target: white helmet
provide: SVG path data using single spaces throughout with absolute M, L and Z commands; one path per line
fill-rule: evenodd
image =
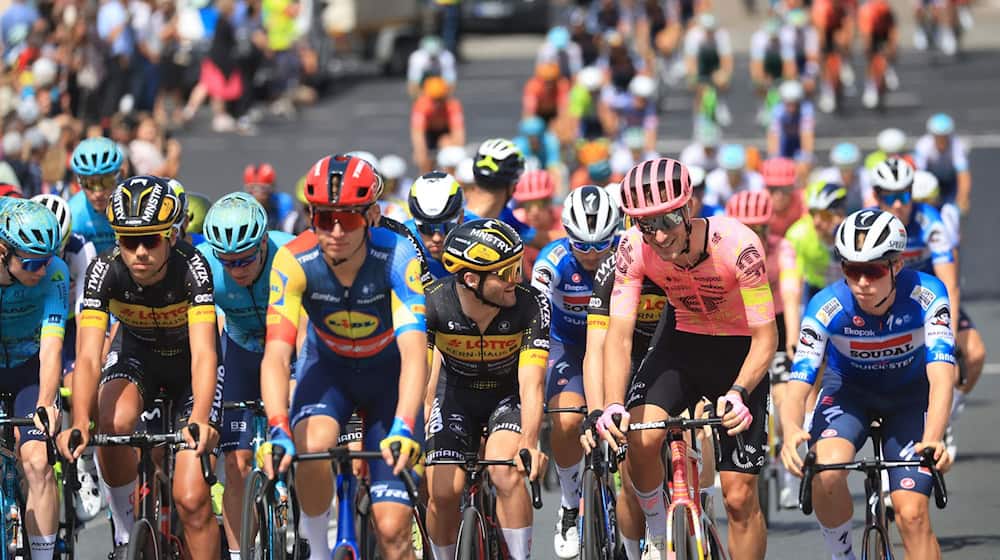
M 587 185 L 571 191 L 565 200 L 562 215 L 562 223 L 569 237 L 574 241 L 586 243 L 596 243 L 606 241 L 613 237 L 618 230 L 621 220 L 621 211 L 609 190 L 593 185 Z
M 437 166 L 440 168 L 456 168 L 461 162 L 467 158 L 467 152 L 463 146 L 450 146 L 442 147 L 438 152 L 436 160 Z
M 863 209 L 850 214 L 838 228 L 835 237 L 836 248 L 842 260 L 850 262 L 871 262 L 896 256 L 906 249 L 907 236 L 905 227 L 900 220 L 890 213 L 875 209 Z
M 706 177 L 706 171 L 701 166 L 685 166 L 687 167 L 691 188 L 702 186 Z
M 588 91 L 596 91 L 604 84 L 604 74 L 601 69 L 594 66 L 589 66 L 581 69 L 577 75 L 577 82 Z
M 50 87 L 54 82 L 58 72 L 58 67 L 54 61 L 50 58 L 40 57 L 32 65 L 32 72 L 36 89 L 40 89 Z
M 611 197 L 615 205 L 619 208 L 621 208 L 621 182 L 612 182 L 607 184 L 604 188 L 608 193 Z
M 930 172 L 922 170 L 917 170 L 915 174 L 913 182 L 913 197 L 916 202 L 930 202 L 934 201 L 938 198 L 940 193 L 938 180 L 934 174 Z
M 877 146 L 879 150 L 887 154 L 895 154 L 902 153 L 905 148 L 906 140 L 906 136 L 904 132 L 897 128 L 889 128 L 880 132 L 876 139 Z
M 804 95 L 804 90 L 802 85 L 798 81 L 790 80 L 786 80 L 779 86 L 779 94 L 781 101 L 785 103 L 798 102 L 802 100 Z
M 377 164 L 377 169 L 385 180 L 392 180 L 401 179 L 405 174 L 407 165 L 405 160 L 400 156 L 393 154 L 387 154 L 380 159 Z
M 871 179 L 872 185 L 876 188 L 888 191 L 902 191 L 910 188 L 913 184 L 915 171 L 912 166 L 905 160 L 898 158 L 889 158 L 877 165 L 871 172 Z
M 642 98 L 648 98 L 654 96 L 656 89 L 656 84 L 652 77 L 644 75 L 637 75 L 629 82 L 629 92 L 634 96 Z
M 59 225 L 62 243 L 65 244 L 70 235 L 71 231 L 72 218 L 68 203 L 62 198 L 56 195 L 50 194 L 40 194 L 32 197 L 32 201 L 39 203 L 49 209 L 55 216 Z
M 460 162 L 455 171 L 455 177 L 461 184 L 466 185 L 475 184 L 474 167 L 474 160 L 471 158 L 466 158 Z

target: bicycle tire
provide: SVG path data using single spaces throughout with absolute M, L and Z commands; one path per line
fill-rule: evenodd
M 459 535 L 456 553 L 457 560 L 486 560 L 485 539 L 485 526 L 479 512 L 473 507 L 468 507 L 463 511 L 461 523 L 459 529 Z
M 710 521 L 703 523 L 703 536 L 706 544 L 705 557 L 708 560 L 728 560 L 725 547 L 722 542 L 714 525 Z
M 16 492 L 16 501 L 20 511 L 19 522 L 20 538 L 23 546 L 18 552 L 19 560 L 31 560 L 30 542 L 27 532 L 27 525 L 26 521 L 27 517 L 26 498 L 24 494 L 24 490 L 19 486 Z M 24 472 L 19 472 L 22 476 Z
M 603 508 L 600 484 L 594 471 L 588 468 L 583 473 L 583 531 L 580 552 L 580 560 L 611 560 L 607 555 L 607 538 L 603 526 L 603 517 L 602 513 Z
M 267 476 L 259 470 L 253 470 L 248 476 L 245 483 L 243 503 L 241 513 L 241 530 L 240 543 L 241 557 L 247 560 L 264 560 L 270 558 L 268 543 L 266 537 L 260 535 L 260 528 L 266 525 L 266 519 L 260 500 L 262 494 L 267 484 Z
M 862 560 L 892 560 L 893 558 L 890 544 L 887 538 L 886 532 L 877 526 L 870 526 L 866 528 L 863 540 L 863 555 Z
M 145 519 L 138 519 L 132 529 L 126 555 L 127 560 L 159 560 L 159 543 L 155 529 L 149 521 Z
M 676 560 L 697 560 L 698 556 L 697 551 L 692 545 L 691 540 L 691 515 L 694 513 L 686 506 L 682 505 L 675 508 L 673 515 L 672 525 L 670 529 L 672 537 L 672 545 Z M 668 550 L 668 555 L 672 551 Z

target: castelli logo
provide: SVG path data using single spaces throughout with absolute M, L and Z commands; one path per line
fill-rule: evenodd
M 852 321 L 855 326 L 859 328 L 864 327 L 865 323 L 864 319 L 857 315 L 855 315 L 852 320 Z

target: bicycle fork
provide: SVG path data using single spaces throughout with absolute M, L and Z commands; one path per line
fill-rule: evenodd
M 354 558 L 360 558 L 360 553 L 357 543 L 354 515 L 355 500 L 358 482 L 349 471 L 347 473 L 339 472 L 336 476 L 336 483 L 338 506 L 337 537 L 337 542 L 333 550 L 345 546 L 351 549 Z

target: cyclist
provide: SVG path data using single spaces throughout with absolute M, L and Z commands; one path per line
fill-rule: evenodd
M 872 206 L 875 201 L 869 179 L 870 175 L 860 164 L 861 152 L 855 144 L 847 142 L 837 143 L 831 150 L 829 157 L 832 166 L 818 172 L 817 180 L 826 183 L 834 183 L 844 186 L 847 191 L 846 207 L 848 212 L 853 212 L 867 206 Z
M 580 46 L 573 41 L 569 30 L 562 26 L 557 26 L 550 29 L 547 34 L 546 39 L 540 46 L 536 55 L 536 65 L 551 62 L 556 63 L 559 67 L 561 77 L 571 78 L 582 69 L 582 52 Z
M 412 507 L 402 482 L 393 474 L 411 466 L 419 453 L 423 429 L 421 406 L 427 382 L 426 337 L 424 327 L 424 297 L 416 251 L 406 239 L 377 226 L 376 193 L 381 178 L 370 164 L 358 157 L 332 154 L 317 161 L 307 174 L 305 195 L 310 205 L 312 228 L 277 250 L 271 270 L 267 336 L 261 368 L 261 394 L 268 417 L 271 443 L 285 448 L 287 454 L 279 469 L 286 470 L 296 452 L 324 451 L 336 445 L 340 432 L 356 408 L 365 414 L 364 445 L 367 450 L 382 448 L 385 461 L 369 461 L 375 529 L 384 559 L 414 558 L 410 538 Z M 333 489 L 332 472 L 324 461 L 298 464 L 295 478 L 302 514 L 300 525 L 303 537 L 309 541 L 311 560 L 327 559 L 331 556 L 327 535 Z M 310 318 L 306 338 L 297 365 L 297 387 L 289 409 L 290 366 L 302 310 Z M 394 462 L 387 447 L 396 441 L 402 445 L 399 460 Z
M 972 186 L 972 179 L 967 156 L 967 148 L 964 142 L 954 135 L 954 121 L 949 115 L 938 113 L 929 118 L 927 124 L 927 133 L 918 140 L 915 147 L 913 162 L 915 168 L 929 171 L 937 178 L 943 204 L 939 207 L 943 218 L 946 215 L 948 221 L 956 226 L 949 230 L 953 238 L 958 242 L 960 231 L 958 227 L 961 216 L 967 214 L 970 208 L 970 198 Z
M 956 35 L 955 12 L 958 2 L 942 0 L 920 0 L 915 3 L 915 20 L 917 24 L 914 30 L 914 44 L 915 48 L 922 51 L 927 49 L 932 39 L 946 56 L 954 56 L 958 50 L 958 39 Z M 931 39 L 935 29 L 939 32 Z
M 743 145 L 735 144 L 728 144 L 721 147 L 718 159 L 719 167 L 708 174 L 705 178 L 705 196 L 702 202 L 712 206 L 724 206 L 732 195 L 743 191 L 764 191 L 764 182 L 762 176 L 757 172 L 746 169 L 746 151 Z
M 694 142 L 684 148 L 680 155 L 680 160 L 686 167 L 697 166 L 709 173 L 718 167 L 718 160 L 721 131 L 718 126 L 711 123 L 704 122 L 695 127 Z
M 902 254 L 908 244 L 905 226 L 891 213 L 867 208 L 849 215 L 836 232 L 836 248 L 846 278 L 831 285 L 811 298 L 802 322 L 798 348 L 780 416 L 785 435 L 781 458 L 788 469 L 800 477 L 802 464 L 796 448 L 808 441 L 820 463 L 850 462 L 867 437 L 871 419 L 881 417 L 885 458 L 909 460 L 926 448 L 933 448 L 938 469 L 947 470 L 952 461 L 942 442 L 950 406 L 955 364 L 949 302 L 944 285 L 932 276 L 904 267 Z M 940 550 L 931 528 L 928 510 L 931 476 L 924 469 L 894 468 L 889 470 L 889 488 L 907 559 L 940 558 Z M 813 482 L 815 513 L 828 549 L 835 559 L 853 558 L 851 531 L 852 501 L 847 484 L 847 471 L 818 472 Z M 819 400 L 808 433 L 803 428 L 806 398 L 825 359 Z
M 771 92 L 782 79 L 784 74 L 780 33 L 781 29 L 781 20 L 776 17 L 770 17 L 765 20 L 761 28 L 753 33 L 751 38 L 750 55 L 750 72 L 755 92 L 761 103 L 761 107 L 757 115 L 758 122 L 766 127 L 770 121 L 771 106 L 773 105 Z
M 66 458 L 77 459 L 90 441 L 91 412 L 97 411 L 97 428 L 101 433 L 124 434 L 133 432 L 143 411 L 151 407 L 153 398 L 162 390 L 173 403 L 178 425 L 198 425 L 201 436 L 195 444 L 188 430 L 183 431 L 190 449 L 177 452 L 173 493 L 188 549 L 195 559 L 219 559 L 219 535 L 209 498 L 209 488 L 202 477 L 199 455 L 210 452 L 216 444 L 221 402 L 215 387 L 225 374 L 218 366 L 213 283 L 205 257 L 177 236 L 182 203 L 166 180 L 148 175 L 129 178 L 117 187 L 109 202 L 111 223 L 119 246 L 93 260 L 87 272 L 82 307 L 78 320 L 78 351 L 73 383 L 72 427 L 84 436 L 78 448 L 69 449 L 69 429 L 60 434 L 59 445 Z M 103 490 L 110 498 L 116 558 L 123 554 L 134 522 L 132 499 L 135 489 L 137 457 L 131 448 L 103 447 L 98 450 Z M 102 372 L 100 365 L 108 320 L 112 312 L 120 323 Z
M 450 88 L 454 89 L 457 75 L 456 70 L 456 63 L 454 54 L 444 48 L 443 42 L 438 36 L 428 35 L 421 39 L 418 49 L 409 55 L 407 66 L 407 90 L 411 98 L 416 98 L 420 94 L 423 83 L 430 77 L 442 77 Z
M 462 103 L 456 98 L 451 96 L 451 91 L 447 83 L 441 77 L 430 77 L 424 81 L 421 96 L 416 99 L 412 108 L 410 122 L 410 134 L 413 151 L 413 159 L 420 173 L 430 172 L 432 164 L 432 152 L 446 146 L 464 144 L 466 135 Z
M 289 216 L 294 210 L 294 200 L 289 194 L 276 190 L 275 185 L 276 176 L 274 168 L 268 163 L 261 163 L 257 164 L 249 164 L 244 168 L 243 179 L 244 190 L 251 195 L 264 207 L 268 217 L 268 228 L 273 230 L 280 229 Z
M 774 234 L 783 236 L 792 223 L 799 219 L 805 211 L 801 191 L 797 185 L 796 166 L 792 160 L 778 157 L 765 160 L 762 165 L 762 173 L 764 184 L 772 196 L 773 212 L 770 225 Z
M 912 167 L 904 161 L 891 158 L 878 165 L 872 175 L 872 180 L 880 209 L 893 213 L 907 228 L 907 246 L 902 256 L 905 265 L 938 278 L 946 288 L 949 301 L 957 311 L 957 317 L 952 317 L 955 344 L 960 352 L 966 378 L 956 395 L 960 405 L 965 395 L 974 387 L 982 372 L 986 356 L 985 346 L 978 330 L 961 305 L 956 243 L 950 236 L 937 210 L 932 206 L 912 202 L 912 188 L 915 174 Z M 949 445 L 954 446 L 954 431 L 950 430 L 948 435 Z
M 809 187 L 807 201 L 808 212 L 789 227 L 785 235 L 794 248 L 799 272 L 805 279 L 805 293 L 808 300 L 820 290 L 842 278 L 842 272 L 834 254 L 834 234 L 846 215 L 847 190 L 838 183 L 817 182 Z
M 552 124 L 554 119 L 564 114 L 568 104 L 569 92 L 572 84 L 568 77 L 561 76 L 559 64 L 555 62 L 544 62 L 537 65 L 534 76 L 525 83 L 522 96 L 522 119 L 536 116 L 542 119 L 548 128 Z
M 611 194 L 601 187 L 589 185 L 573 190 L 563 203 L 562 222 L 568 237 L 550 243 L 539 254 L 532 273 L 531 285 L 542 293 L 551 307 L 550 347 L 545 389 L 545 402 L 549 408 L 578 407 L 585 405 L 582 367 L 586 345 L 586 330 L 588 306 L 593 288 L 593 275 L 612 249 L 621 221 L 621 212 Z M 552 416 L 551 445 L 561 492 L 561 506 L 555 529 L 554 545 L 556 556 L 565 559 L 575 558 L 579 553 L 580 543 L 577 529 L 581 482 L 580 471 L 583 449 L 579 444 L 580 428 L 583 418 L 576 414 Z
M 579 167 L 572 175 L 570 179 L 570 189 L 574 190 L 588 184 L 605 184 L 614 180 L 611 164 L 609 159 L 602 159 L 585 166 Z
M 844 86 L 853 87 L 855 78 L 850 62 L 851 48 L 854 32 L 855 4 L 854 0 L 815 0 L 812 4 L 812 19 L 816 29 L 819 41 L 822 82 L 818 104 L 821 110 L 828 113 L 835 110 Z M 834 64 L 830 57 L 837 57 L 838 63 Z
M 641 128 L 644 132 L 644 148 L 648 151 L 655 150 L 658 122 L 657 108 L 655 103 L 656 81 L 649 76 L 640 74 L 635 76 L 629 81 L 627 90 L 621 90 L 611 87 L 606 87 L 602 90 L 601 99 L 598 110 L 603 130 L 612 137 L 619 138 L 627 128 Z
M 599 431 L 617 449 L 631 416 L 640 422 L 655 421 L 691 408 L 704 396 L 714 399 L 722 416 L 728 435 L 720 440 L 722 452 L 717 459 L 729 522 L 729 553 L 740 551 L 741 558 L 764 558 L 766 529 L 757 494 L 757 477 L 765 459 L 766 413 L 769 384 L 766 374 L 774 356 L 777 339 L 772 297 L 768 284 L 762 243 L 748 227 L 728 217 L 694 218 L 690 215 L 691 186 L 687 169 L 675 160 L 665 158 L 643 162 L 629 172 L 621 184 L 624 211 L 637 223 L 626 232 L 618 248 L 615 287 L 610 299 L 610 318 L 604 353 L 604 410 L 597 423 Z M 647 523 L 645 558 L 665 558 L 666 514 L 662 491 L 664 471 L 661 461 L 662 432 L 644 431 L 629 435 L 626 464 Z M 648 277 L 667 292 L 671 308 L 661 319 L 658 336 L 629 385 L 627 376 L 637 309 L 644 277 Z M 738 461 L 733 435 L 747 431 L 746 463 Z M 615 414 L 622 414 L 620 427 L 611 420 Z
M 725 210 L 723 206 L 712 204 L 708 204 L 704 201 L 706 190 L 706 176 L 705 172 L 702 168 L 694 166 L 687 166 L 692 188 L 691 207 L 690 212 L 692 216 L 703 218 L 725 214 Z
M 773 157 L 781 157 L 795 160 L 800 166 L 807 169 L 813 160 L 815 137 L 815 117 L 812 103 L 804 99 L 803 85 L 796 81 L 784 81 L 779 88 L 781 103 L 774 107 L 767 138 L 768 156 Z
M 552 178 L 555 184 L 562 184 L 564 166 L 561 160 L 560 143 L 556 135 L 547 130 L 544 120 L 536 116 L 523 119 L 520 124 L 520 135 L 514 138 L 513 142 L 521 152 L 525 160 L 526 167 L 533 169 L 545 170 Z
M 61 247 L 60 227 L 54 215 L 39 203 L 25 200 L 13 200 L 4 204 L 0 217 L 0 303 L 2 330 L 3 360 L 0 372 L 3 380 L 0 390 L 13 396 L 13 408 L 8 415 L 17 417 L 32 416 L 37 407 L 45 407 L 50 425 L 43 425 L 36 415 L 34 429 L 17 428 L 20 464 L 27 482 L 27 499 L 23 511 L 31 558 L 52 560 L 58 530 L 59 500 L 54 475 L 47 458 L 46 435 L 53 436 L 60 425 L 58 402 L 61 377 L 64 324 L 69 311 L 69 269 L 57 254 Z
M 913 157 L 905 151 L 907 140 L 906 134 L 901 130 L 897 128 L 888 128 L 881 131 L 876 138 L 876 142 L 877 150 L 869 154 L 865 159 L 864 166 L 869 171 L 873 169 L 880 163 L 890 157 L 894 157 L 904 159 L 913 164 Z
M 809 15 L 801 8 L 796 8 L 788 11 L 785 16 L 785 24 L 781 30 L 781 54 L 783 66 L 783 76 L 790 80 L 796 80 L 801 84 L 808 95 L 814 95 L 820 71 L 820 39 L 816 29 L 810 23 Z
M 467 210 L 481 218 L 497 218 L 511 226 L 516 230 L 523 241 L 539 248 L 543 247 L 549 240 L 544 232 L 538 232 L 515 217 L 509 205 L 519 178 L 524 170 L 524 160 L 523 155 L 514 143 L 502 138 L 493 138 L 485 141 L 480 145 L 473 162 L 473 171 L 474 183 L 466 186 L 464 192 Z
M 120 169 L 124 158 L 116 143 L 109 139 L 99 137 L 85 139 L 76 146 L 71 157 L 70 166 L 80 185 L 82 191 L 71 197 L 69 203 L 72 215 L 73 231 L 93 243 L 99 254 L 115 246 L 115 234 L 108 220 L 106 212 L 111 194 L 118 182 Z
M 436 162 L 436 170 L 453 175 L 455 175 L 458 167 L 462 161 L 468 159 L 467 152 L 463 146 L 448 146 L 438 151 Z
M 578 136 L 587 139 L 598 138 L 605 135 L 598 111 L 598 104 L 606 79 L 600 68 L 589 66 L 582 69 L 576 76 L 575 83 L 569 92 L 568 114 L 577 121 L 577 126 L 572 129 L 578 131 Z
M 683 46 L 688 84 L 695 89 L 694 114 L 698 115 L 702 104 L 702 98 L 707 88 L 713 88 L 720 92 L 728 90 L 732 75 L 734 60 L 730 36 L 728 31 L 719 27 L 716 17 L 712 13 L 704 12 L 697 17 L 697 24 L 689 28 L 684 37 Z M 714 114 L 715 122 L 722 126 L 727 126 L 731 120 L 731 115 L 724 102 L 720 98 Z
M 404 221 L 409 218 L 406 209 L 406 200 L 412 180 L 407 175 L 407 163 L 401 156 L 394 154 L 386 154 L 378 160 L 376 167 L 383 179 L 383 194 L 379 202 L 383 214 L 388 215 L 399 221 Z
M 895 89 L 899 85 L 891 66 L 895 59 L 898 40 L 898 31 L 894 14 L 888 0 L 869 0 L 860 6 L 858 13 L 858 25 L 866 56 L 867 65 L 866 80 L 862 101 L 865 107 L 874 108 L 880 104 L 885 89 Z
M 520 221 L 528 225 L 537 231 L 544 231 L 550 240 L 564 237 L 566 233 L 561 222 L 561 209 L 553 206 L 553 198 L 555 194 L 555 184 L 551 176 L 545 170 L 533 170 L 524 172 L 519 179 L 512 198 L 518 207 L 514 211 L 514 216 Z M 535 261 L 538 256 L 540 249 L 529 245 L 525 248 L 524 269 L 530 276 Z
M 222 367 L 229 374 L 222 385 L 222 401 L 243 401 L 261 398 L 259 370 L 263 356 L 270 271 L 277 249 L 294 238 L 285 232 L 267 230 L 267 215 L 263 207 L 247 193 L 231 193 L 219 199 L 209 210 L 205 220 L 205 241 L 197 247 L 210 267 L 215 289 L 216 308 L 222 324 Z M 252 445 L 253 412 L 233 410 L 224 412 L 219 446 L 224 455 L 226 482 L 223 497 L 223 518 L 231 560 L 239 560 L 240 525 L 245 479 L 253 468 Z
M 427 256 L 427 264 L 434 279 L 443 277 L 448 274 L 441 261 L 444 241 L 450 231 L 465 221 L 477 219 L 475 215 L 463 209 L 464 198 L 459 184 L 452 175 L 436 171 L 420 176 L 411 186 L 408 203 L 410 213 L 413 217 L 407 221 L 405 225 L 419 241 L 422 250 Z
M 490 467 L 489 474 L 497 495 L 497 515 L 512 560 L 529 559 L 532 530 L 532 510 L 523 477 L 533 480 L 545 469 L 545 456 L 536 448 L 542 419 L 545 371 L 549 342 L 549 304 L 537 289 L 521 284 L 523 245 L 515 230 L 497 218 L 465 222 L 450 233 L 445 243 L 443 262 L 450 275 L 434 282 L 427 288 L 427 329 L 430 348 L 436 348 L 435 368 L 440 370 L 428 423 L 427 459 L 462 459 L 465 452 L 478 452 L 485 432 L 484 458 L 509 458 L 518 455 L 518 449 L 528 449 L 531 454 L 531 472 L 526 472 L 519 456 L 517 469 Z M 435 558 L 454 558 L 464 476 L 457 466 L 428 466 L 427 471 L 429 495 L 427 525 Z

